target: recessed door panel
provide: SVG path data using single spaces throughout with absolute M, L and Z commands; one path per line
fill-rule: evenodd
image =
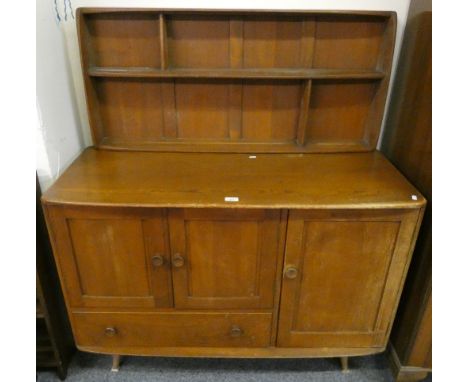
M 132 210 L 97 208 L 93 209 L 69 207 L 65 208 L 49 208 L 53 231 L 57 237 L 55 241 L 56 253 L 71 306 L 81 307 L 166 307 L 171 305 L 172 301 L 170 286 L 170 265 L 168 261 L 165 226 L 161 210 Z
M 386 335 L 393 312 L 399 293 L 399 287 L 408 263 L 409 250 L 416 221 L 414 213 L 377 212 L 373 211 L 335 212 L 291 211 L 288 226 L 283 286 L 280 313 L 279 346 L 330 347 L 358 347 L 381 346 Z
M 212 308 L 217 309 L 234 308 L 272 308 L 275 285 L 276 268 L 279 244 L 280 211 L 246 210 L 235 210 L 175 209 L 170 211 L 170 228 L 175 308 Z

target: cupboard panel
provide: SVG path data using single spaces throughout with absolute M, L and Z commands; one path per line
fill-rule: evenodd
M 135 297 L 150 296 L 150 286 L 147 278 L 142 278 L 146 273 L 145 253 L 143 235 L 141 222 L 136 219 L 121 220 L 111 219 L 77 219 L 69 218 L 67 222 L 79 279 L 83 296 L 102 296 L 117 297 L 122 296 Z
M 393 310 L 388 308 L 393 307 L 399 295 L 399 287 L 407 266 L 412 237 L 417 218 L 417 213 L 359 211 L 343 213 L 330 213 L 309 211 L 291 211 L 287 236 L 283 287 L 281 300 L 278 342 L 280 346 L 303 346 L 307 347 L 336 346 L 364 347 L 382 345 L 392 319 Z
M 272 308 L 275 289 L 276 264 L 279 253 L 279 235 L 280 211 L 244 210 L 174 210 L 169 212 L 173 273 L 174 296 L 176 308 L 201 308 L 224 309 Z
M 64 207 L 47 207 L 51 222 L 51 227 L 55 236 L 56 251 L 61 254 L 57 259 L 60 266 L 65 287 L 72 307 L 100 307 L 105 308 L 120 307 L 124 308 L 147 307 L 167 307 L 171 305 L 170 270 L 166 265 L 155 269 L 151 259 L 157 254 L 164 256 L 167 252 L 162 210 L 149 210 L 142 212 L 119 209 Z

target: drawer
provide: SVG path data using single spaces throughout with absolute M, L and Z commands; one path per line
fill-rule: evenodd
M 270 336 L 272 315 L 268 313 L 195 313 L 191 312 L 149 313 L 81 313 L 73 313 L 73 322 L 76 342 L 79 347 L 187 347 L 265 347 L 270 345 Z

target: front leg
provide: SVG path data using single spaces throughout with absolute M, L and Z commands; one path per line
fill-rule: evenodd
M 111 371 L 114 372 L 118 372 L 120 367 L 121 361 L 121 355 L 112 355 L 112 366 Z
M 344 357 L 340 357 L 341 366 L 342 370 L 342 373 L 349 373 L 348 361 L 348 357 L 346 356 Z

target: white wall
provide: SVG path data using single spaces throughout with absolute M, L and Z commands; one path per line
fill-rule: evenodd
M 38 33 L 50 34 L 50 41 L 38 43 L 38 56 L 48 57 L 47 65 L 38 65 L 38 78 L 43 76 L 42 70 L 47 71 L 42 85 L 47 85 L 54 77 L 56 89 L 38 92 L 38 104 L 42 111 L 43 131 L 46 135 L 43 144 L 49 164 L 50 180 L 55 177 L 58 169 L 63 170 L 77 154 L 83 145 L 88 147 L 92 143 L 87 114 L 79 54 L 75 21 L 70 15 L 70 4 L 74 11 L 79 7 L 87 6 L 102 7 L 200 8 L 221 9 L 308 9 L 312 10 L 329 9 L 356 10 L 389 10 L 397 12 L 398 21 L 394 65 L 395 69 L 401 43 L 403 31 L 407 16 L 410 0 L 284 0 L 280 1 L 270 0 L 238 0 L 234 1 L 192 0 L 163 0 L 159 1 L 141 0 L 57 0 L 58 10 L 62 20 L 58 26 L 53 19 L 55 1 L 39 0 L 37 7 L 42 16 L 38 15 Z M 69 83 L 65 78 L 69 75 L 63 53 L 59 33 L 63 31 L 71 78 Z M 64 4 L 67 4 L 67 20 L 66 22 Z M 56 61 L 52 65 L 50 61 Z M 74 112 L 76 106 L 77 113 Z
M 46 189 L 75 158 L 84 146 L 77 105 L 84 101 L 76 102 L 76 94 L 73 88 L 73 83 L 64 42 L 64 34 L 53 7 L 53 0 L 38 0 L 36 6 L 36 88 L 38 120 L 36 132 L 36 166 L 42 189 Z

